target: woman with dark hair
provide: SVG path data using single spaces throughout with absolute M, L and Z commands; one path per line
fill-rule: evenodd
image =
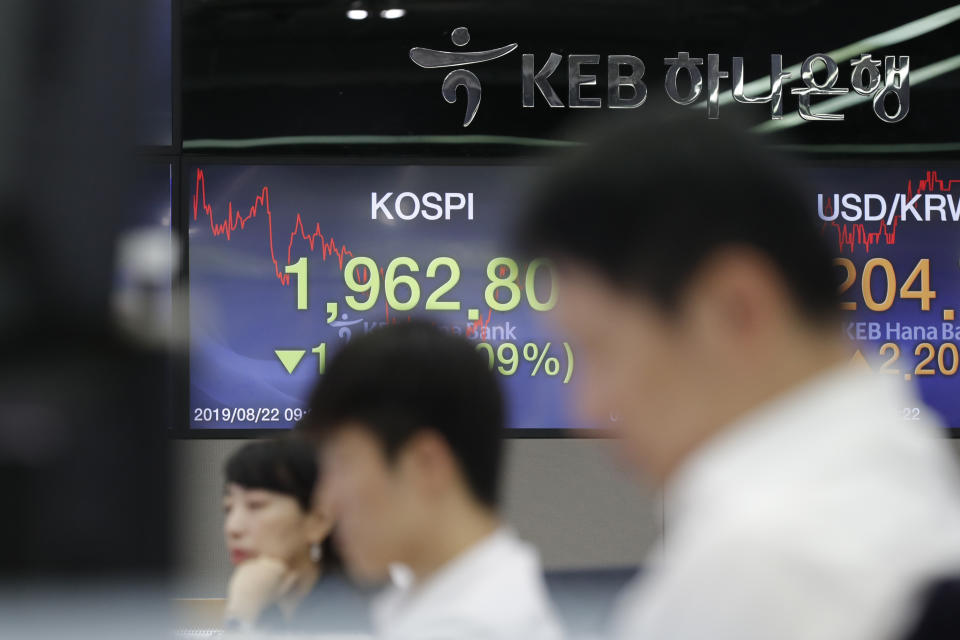
M 231 560 L 236 567 L 230 580 L 225 617 L 226 628 L 296 629 L 310 615 L 305 615 L 319 579 L 337 564 L 329 539 L 333 523 L 317 502 L 318 471 L 314 448 L 294 437 L 247 443 L 229 458 L 225 466 L 224 533 Z

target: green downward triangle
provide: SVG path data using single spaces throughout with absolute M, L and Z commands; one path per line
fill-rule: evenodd
M 302 359 L 306 352 L 305 350 L 288 350 L 276 349 L 275 353 L 289 374 L 292 374 L 294 370 Z

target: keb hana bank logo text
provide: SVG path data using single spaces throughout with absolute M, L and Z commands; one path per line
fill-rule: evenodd
M 747 95 L 744 57 L 733 56 L 728 70 L 722 69 L 720 55 L 709 52 L 706 58 L 691 56 L 688 51 L 679 51 L 675 56 L 662 58 L 666 68 L 663 88 L 671 101 L 681 106 L 694 105 L 705 95 L 707 118 L 719 119 L 721 81 L 728 81 L 733 101 L 744 104 L 769 104 L 771 120 L 782 119 L 784 111 L 784 86 L 797 78 L 804 86 L 790 88 L 790 94 L 797 97 L 797 114 L 807 121 L 843 121 L 844 114 L 817 110 L 817 99 L 843 96 L 851 92 L 872 99 L 873 112 L 882 122 L 893 123 L 903 120 L 909 112 L 909 56 L 884 56 L 882 61 L 865 52 L 850 60 L 850 88 L 839 86 L 840 66 L 831 56 L 816 52 L 803 60 L 796 75 L 783 69 L 782 54 L 771 54 L 769 61 L 768 91 L 759 95 Z M 559 70 L 565 56 L 552 52 L 539 62 L 533 53 L 521 53 L 520 89 L 523 108 L 534 108 L 539 98 L 552 108 L 609 109 L 630 109 L 642 106 L 649 95 L 645 81 L 646 65 L 634 55 L 610 54 L 603 59 L 597 54 L 566 54 L 566 74 Z M 470 67 L 509 56 L 520 47 L 516 42 L 478 51 L 461 50 L 471 42 L 470 30 L 461 26 L 452 30 L 451 39 L 456 51 L 416 47 L 410 49 L 409 58 L 423 69 L 449 69 L 441 84 L 441 95 L 447 103 L 456 104 L 461 88 L 465 97 L 464 127 L 469 126 L 477 116 L 482 96 L 481 78 Z M 557 90 L 557 84 L 566 76 L 566 103 Z M 600 75 L 606 75 L 605 91 L 589 91 L 597 86 Z M 688 82 L 679 82 L 684 74 Z

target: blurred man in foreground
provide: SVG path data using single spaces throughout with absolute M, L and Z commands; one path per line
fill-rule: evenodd
M 561 634 L 546 594 L 540 562 L 535 550 L 521 541 L 498 519 L 497 508 L 504 422 L 501 396 L 494 375 L 470 343 L 420 322 L 390 326 L 351 341 L 331 363 L 313 397 L 305 429 L 321 439 L 324 503 L 338 519 L 337 538 L 349 571 L 358 579 L 385 580 L 392 565 L 399 564 L 408 579 L 381 597 L 374 605 L 373 622 L 379 637 L 409 640 L 490 638 L 557 638 Z
M 576 348 L 582 407 L 595 424 L 606 424 L 611 411 L 620 415 L 613 426 L 631 465 L 665 489 L 666 533 L 663 556 L 651 560 L 648 573 L 624 594 L 615 627 L 620 638 L 662 640 L 877 640 L 900 637 L 916 614 L 916 597 L 934 576 L 960 567 L 960 512 L 958 472 L 933 415 L 924 409 L 918 422 L 902 421 L 902 408 L 924 406 L 911 390 L 891 378 L 851 370 L 848 349 L 842 340 L 831 260 L 815 225 L 810 198 L 796 188 L 794 175 L 753 140 L 701 115 L 658 118 L 648 112 L 637 124 L 607 132 L 553 173 L 532 206 L 522 238 L 529 254 L 554 258 L 560 283 L 557 318 Z

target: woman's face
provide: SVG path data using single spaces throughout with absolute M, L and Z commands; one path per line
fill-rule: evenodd
M 327 532 L 318 513 L 305 512 L 295 498 L 285 494 L 262 489 L 248 488 L 231 483 L 226 486 L 224 498 L 224 534 L 231 560 L 236 565 L 255 556 L 263 555 L 284 561 L 289 565 L 294 565 L 308 558 L 311 544 L 321 541 Z

